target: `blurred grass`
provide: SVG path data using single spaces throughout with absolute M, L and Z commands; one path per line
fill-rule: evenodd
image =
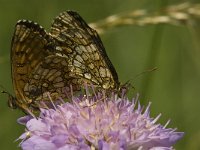
M 149 101 L 153 102 L 151 109 L 152 111 L 152 116 L 156 116 L 158 113 L 162 113 L 160 123 L 165 123 L 170 117 L 171 121 L 170 127 L 178 127 L 178 131 L 184 131 L 186 136 L 176 144 L 175 148 L 183 150 L 200 149 L 200 121 L 199 117 L 200 111 L 199 107 L 200 105 L 200 44 L 200 32 L 199 28 L 200 22 L 198 17 L 192 20 L 191 24 L 176 26 L 165 24 L 140 26 L 124 26 L 107 30 L 101 37 L 108 54 L 116 69 L 119 75 L 120 81 L 123 83 L 130 79 L 134 78 L 138 74 L 146 70 L 157 66 L 159 70 L 149 73 L 147 73 L 132 81 L 133 85 L 137 89 L 133 92 L 139 92 L 141 96 L 141 101 L 145 104 Z M 153 2 L 146 0 L 136 1 L 104 0 L 88 0 L 77 2 L 70 0 L 51 1 L 43 0 L 29 1 L 21 0 L 20 2 L 16 0 L 0 0 L 0 84 L 4 86 L 8 91 L 12 92 L 12 87 L 10 71 L 10 62 L 9 58 L 10 50 L 10 45 L 15 23 L 20 19 L 27 19 L 35 21 L 49 30 L 52 19 L 61 12 L 65 10 L 76 10 L 88 23 L 97 21 L 110 15 L 137 9 L 145 9 L 155 11 L 163 7 L 162 0 L 157 0 Z M 16 149 L 18 142 L 14 142 L 24 130 L 22 126 L 18 125 L 15 121 L 23 114 L 18 110 L 11 111 L 7 106 L 7 96 L 0 94 L 0 137 L 1 149 L 11 150 Z M 165 1 L 165 3 L 174 4 L 184 1 L 177 0 L 175 1 Z

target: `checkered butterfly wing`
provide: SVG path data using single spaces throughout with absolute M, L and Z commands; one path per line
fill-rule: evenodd
M 16 98 L 12 100 L 14 107 L 15 105 L 18 107 L 22 108 L 22 110 L 26 111 L 31 104 L 32 100 L 31 96 L 28 96 L 29 93 L 34 93 L 34 89 L 30 89 L 26 95 L 25 85 L 29 83 L 29 81 L 31 72 L 33 72 L 34 68 L 39 65 L 39 64 L 47 54 L 46 53 L 44 45 L 48 44 L 47 36 L 46 32 L 38 25 L 31 22 L 25 21 L 19 21 L 16 25 L 15 30 L 12 41 L 11 50 L 11 55 L 12 79 Z
M 12 79 L 16 98 L 12 98 L 9 103 L 12 108 L 17 107 L 21 108 L 24 112 L 29 113 L 38 110 L 38 102 L 47 100 L 49 101 L 47 93 L 50 93 L 51 98 L 56 98 L 61 92 L 62 88 L 69 85 L 68 80 L 64 79 L 69 72 L 68 67 L 68 63 L 66 59 L 61 57 L 57 56 L 53 53 L 54 49 L 54 44 L 50 37 L 42 27 L 35 23 L 29 21 L 25 21 L 21 20 L 16 25 L 15 30 L 12 41 L 11 52 Z
M 107 55 L 104 47 L 96 31 L 89 27 L 83 19 L 75 12 L 71 11 L 67 11 L 62 13 L 57 17 L 53 21 L 51 29 L 50 34 L 56 41 L 56 54 L 68 60 L 68 68 L 70 71 L 68 76 L 74 78 L 71 81 L 73 85 L 81 85 L 85 82 L 105 89 L 113 89 L 118 88 L 119 84 L 118 77 L 116 72 L 112 64 Z

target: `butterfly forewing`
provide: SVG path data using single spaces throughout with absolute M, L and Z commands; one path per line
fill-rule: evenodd
M 69 76 L 74 77 L 80 78 L 82 82 L 88 82 L 103 88 L 106 89 L 112 88 L 116 88 L 119 86 L 118 77 L 116 72 L 113 66 L 108 57 L 101 41 L 96 31 L 89 27 L 85 22 L 76 12 L 68 11 L 69 12 L 64 12 L 54 19 L 51 29 L 50 33 L 53 38 L 57 41 L 58 49 L 57 53 L 62 57 L 66 57 L 68 60 L 70 72 Z M 78 84 L 83 84 L 81 83 L 75 83 Z
M 113 66 L 108 57 L 101 41 L 95 30 L 91 29 L 77 13 L 70 11 L 64 12 L 54 19 L 50 32 L 48 33 L 36 23 L 28 21 L 19 21 L 16 26 L 12 42 L 11 53 L 12 76 L 16 98 L 12 99 L 13 105 L 15 104 L 27 113 L 29 110 L 34 111 L 38 109 L 38 103 L 42 101 L 49 101 L 48 92 L 54 101 L 60 96 L 62 97 L 63 90 L 67 87 L 72 87 L 74 92 L 79 91 L 83 85 L 83 83 L 88 83 L 104 89 L 115 89 L 119 87 L 118 76 Z

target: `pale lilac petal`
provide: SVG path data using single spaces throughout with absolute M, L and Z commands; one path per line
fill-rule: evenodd
M 26 125 L 26 124 L 29 120 L 33 118 L 32 116 L 28 115 L 29 116 L 25 116 L 18 119 L 17 121 L 19 124 Z
M 173 150 L 173 148 L 171 147 L 154 147 L 152 148 L 148 149 L 150 150 Z
M 32 136 L 32 137 L 26 140 L 26 142 L 23 142 L 21 145 L 22 149 L 25 150 L 56 150 L 56 146 L 54 144 L 47 140 L 44 140 L 44 139 L 37 136 Z
M 44 121 L 43 123 L 41 119 L 38 119 L 34 118 L 30 120 L 29 120 L 26 125 L 27 129 L 30 131 L 40 131 L 45 132 L 43 131 L 48 131 L 47 124 L 44 123 Z

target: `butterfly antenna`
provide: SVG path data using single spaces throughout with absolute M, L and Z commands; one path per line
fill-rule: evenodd
M 155 67 L 150 69 L 149 69 L 142 72 L 138 74 L 134 77 L 130 79 L 123 84 L 121 85 L 120 90 L 122 93 L 121 97 L 122 96 L 124 96 L 127 92 L 127 90 L 131 88 L 134 89 L 136 88 L 131 84 L 131 80 L 133 80 L 133 81 L 142 75 L 149 72 L 153 72 L 153 71 L 157 70 L 157 67 Z
M 155 67 L 154 68 L 148 69 L 138 74 L 132 78 L 128 80 L 125 84 L 130 84 L 130 81 L 133 80 L 133 81 L 136 80 L 136 79 L 144 74 L 155 71 L 159 68 Z

